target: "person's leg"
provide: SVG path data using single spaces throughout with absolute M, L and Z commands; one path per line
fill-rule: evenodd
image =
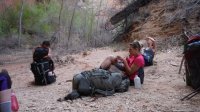
M 109 70 L 111 66 L 112 65 L 116 63 L 117 59 L 115 57 L 111 56 L 108 57 L 101 63 L 100 68 L 102 69 Z

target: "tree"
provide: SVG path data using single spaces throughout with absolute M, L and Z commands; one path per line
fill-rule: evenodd
M 19 31 L 18 40 L 18 44 L 19 48 L 21 45 L 21 41 L 22 27 L 22 20 L 23 14 L 24 4 L 24 0 L 21 0 L 21 8 L 19 16 Z

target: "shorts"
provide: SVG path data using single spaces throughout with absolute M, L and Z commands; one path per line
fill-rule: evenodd
M 125 71 L 124 63 L 122 62 L 118 62 L 115 64 L 115 68 L 116 66 L 119 70 L 124 71 Z

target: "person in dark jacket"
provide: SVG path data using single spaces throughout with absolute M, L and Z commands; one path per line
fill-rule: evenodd
M 41 46 L 35 48 L 33 52 L 33 61 L 38 62 L 48 61 L 50 65 L 50 69 L 52 72 L 55 68 L 54 67 L 54 63 L 51 57 L 51 55 L 50 42 L 48 41 L 43 41 L 41 45 Z
M 54 68 L 54 63 L 51 57 L 50 42 L 48 41 L 43 41 L 41 45 L 41 46 L 35 48 L 33 52 L 33 63 L 31 63 L 31 71 L 33 72 L 35 80 L 35 83 L 39 85 L 45 85 L 50 84 L 56 81 L 56 77 L 54 72 L 55 66 Z

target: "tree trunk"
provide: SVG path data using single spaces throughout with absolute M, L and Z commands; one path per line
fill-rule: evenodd
M 151 2 L 153 0 L 138 0 L 134 1 L 129 5 L 121 11 L 113 16 L 114 17 L 111 17 L 110 21 L 112 25 L 114 25 L 118 23 L 129 16 L 131 14 L 138 11 L 140 7 L 144 6 Z
M 60 44 L 61 36 L 61 16 L 63 8 L 63 1 L 65 0 L 61 0 L 62 2 L 61 1 L 61 6 L 59 14 L 59 36 L 58 39 L 59 37 L 58 41 Z
M 22 22 L 23 12 L 24 4 L 24 0 L 21 0 L 21 8 L 19 16 L 19 29 L 18 42 L 18 46 L 21 47 L 21 41 L 22 27 Z
M 73 23 L 74 16 L 75 14 L 76 8 L 78 1 L 79 0 L 76 0 L 74 7 L 72 16 L 69 29 L 68 36 L 67 49 L 69 46 L 70 42 L 71 30 Z
M 99 26 L 99 20 L 100 22 L 99 18 L 100 20 L 100 15 L 98 15 L 98 17 L 96 27 L 96 35 L 98 35 L 98 31 L 99 29 L 98 30 Z M 101 10 L 102 2 L 102 0 L 101 0 L 99 4 L 98 10 L 98 14 L 100 14 Z

